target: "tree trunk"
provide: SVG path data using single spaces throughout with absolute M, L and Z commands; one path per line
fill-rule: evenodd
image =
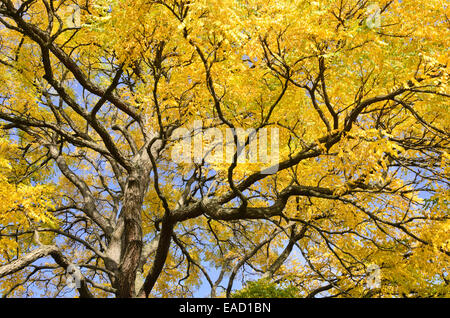
M 124 221 L 124 230 L 122 236 L 121 259 L 117 281 L 117 297 L 124 298 L 130 298 L 135 297 L 135 286 L 136 274 L 140 261 L 143 246 L 142 237 L 142 225 L 141 212 L 146 186 L 148 182 L 147 174 L 139 169 L 135 169 L 129 176 L 123 198 L 123 206 L 121 212 L 121 216 Z

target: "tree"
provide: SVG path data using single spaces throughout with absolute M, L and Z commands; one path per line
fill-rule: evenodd
M 68 268 L 80 268 L 76 293 L 81 297 L 115 297 L 191 296 L 203 281 L 210 287 L 211 296 L 232 296 L 235 278 L 280 281 L 296 288 L 298 297 L 448 296 L 450 243 L 449 198 L 449 21 L 448 6 L 439 0 L 395 1 L 323 0 L 319 1 L 215 0 L 208 1 L 160 0 L 28 0 L 24 1 L 0 0 L 0 104 L 1 145 L 15 150 L 2 151 L 0 190 L 3 199 L 0 208 L 0 288 L 6 296 L 24 296 L 36 291 L 45 296 L 67 294 Z M 372 266 L 379 268 L 378 285 L 371 289 Z M 266 146 L 272 150 L 255 157 L 253 151 Z
M 241 290 L 239 290 L 232 294 L 232 298 L 297 298 L 297 293 L 298 291 L 296 287 L 291 285 L 289 286 L 284 286 L 280 288 L 275 282 L 269 281 L 266 279 L 261 279 L 257 281 L 251 281 Z

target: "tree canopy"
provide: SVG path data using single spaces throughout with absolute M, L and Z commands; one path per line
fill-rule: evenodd
M 318 0 L 207 0 L 0 0 L 0 290 L 5 297 L 46 296 L 113 297 L 174 297 L 195 295 L 201 285 L 213 297 L 240 295 L 294 295 L 300 297 L 449 297 L 450 289 L 449 143 L 450 137 L 449 86 L 450 8 L 443 0 Z M 379 269 L 378 285 L 370 287 L 371 265 Z M 78 269 L 75 295 L 69 287 L 71 269 Z M 250 282 L 247 288 L 234 295 L 238 282 Z M 255 156 L 254 149 L 270 148 Z

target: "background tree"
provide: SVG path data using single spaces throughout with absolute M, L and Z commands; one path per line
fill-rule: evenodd
M 298 298 L 298 289 L 294 286 L 290 285 L 286 286 L 280 286 L 276 282 L 272 282 L 265 279 L 263 279 L 256 281 L 250 281 L 243 289 L 239 290 L 232 294 L 232 298 Z
M 83 275 L 77 292 L 83 297 L 191 296 L 203 281 L 209 286 L 211 296 L 231 296 L 235 279 L 249 280 L 261 278 L 296 286 L 298 297 L 333 296 L 448 296 L 448 264 L 450 251 L 448 122 L 449 7 L 439 0 L 395 1 L 325 0 L 321 1 L 215 0 L 208 1 L 96 0 L 30 0 L 22 1 L 0 0 L 0 104 L 1 135 L 0 222 L 0 286 L 5 296 L 24 296 L 36 292 L 50 297 L 67 295 L 66 268 L 76 264 Z M 230 163 L 191 158 L 191 163 L 175 162 L 171 156 L 183 141 L 181 132 L 191 131 L 193 139 L 212 127 L 219 130 L 279 128 L 278 172 L 267 175 L 260 170 L 268 165 L 238 159 L 250 139 L 232 138 L 235 150 Z M 381 267 L 381 288 L 368 290 L 365 284 L 371 263 Z M 192 131 L 196 120 L 202 120 L 202 126 Z

